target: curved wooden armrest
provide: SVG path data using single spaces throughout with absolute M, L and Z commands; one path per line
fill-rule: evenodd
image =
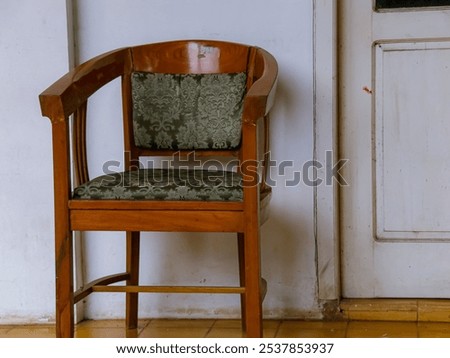
M 95 92 L 107 83 L 128 71 L 131 65 L 131 53 L 129 48 L 122 48 L 124 49 L 115 50 L 98 56 L 78 66 L 59 79 L 43 92 L 39 95 L 42 115 L 50 118 L 52 122 L 62 121 L 66 119 Z
M 273 105 L 275 95 L 278 76 L 278 69 L 277 62 L 270 53 L 262 49 L 258 48 L 255 60 L 255 73 L 254 73 L 256 80 L 252 85 L 245 96 L 244 103 L 243 119 L 245 123 L 254 125 L 258 119 L 267 115 Z

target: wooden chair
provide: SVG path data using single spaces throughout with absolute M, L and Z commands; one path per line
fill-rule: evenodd
M 232 293 L 241 294 L 242 325 L 247 337 L 262 337 L 262 301 L 265 294 L 265 281 L 261 278 L 260 259 L 260 226 L 265 219 L 271 190 L 265 183 L 261 167 L 266 167 L 267 157 L 260 152 L 268 153 L 268 113 L 273 104 L 277 78 L 277 63 L 271 55 L 261 48 L 219 41 L 191 40 L 150 44 L 119 49 L 96 57 L 75 68 L 57 81 L 40 95 L 42 115 L 51 119 L 52 128 L 54 175 L 56 286 L 56 333 L 58 337 L 74 337 L 74 305 L 92 292 L 126 292 L 126 336 L 136 335 L 138 319 L 138 292 Z M 139 285 L 140 231 L 193 232 L 237 232 L 240 282 L 239 287 L 172 287 Z M 115 173 L 89 180 L 86 150 L 86 115 L 88 98 L 100 88 L 120 75 L 122 86 L 125 173 Z M 126 231 L 126 272 L 97 279 L 74 292 L 73 275 L 73 232 L 86 230 Z M 139 169 L 134 165 L 141 156 L 188 156 L 194 153 L 198 159 L 213 156 L 236 157 L 239 163 L 237 172 L 194 169 Z M 125 285 L 110 285 L 125 280 Z M 71 179 L 73 171 L 76 179 L 74 184 Z

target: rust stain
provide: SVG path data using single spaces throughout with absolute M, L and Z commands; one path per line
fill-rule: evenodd
M 364 91 L 369 94 L 372 94 L 372 90 L 370 89 L 366 86 L 363 87 L 363 91 Z

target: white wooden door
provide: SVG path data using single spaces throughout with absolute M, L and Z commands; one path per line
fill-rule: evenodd
M 349 185 L 341 188 L 340 194 L 342 267 L 342 292 L 344 297 L 419 297 L 450 298 L 450 1 L 404 1 L 340 0 L 339 26 L 340 157 L 350 160 L 341 172 Z M 400 3 L 435 5 L 448 4 L 447 6 L 376 9 L 377 4 Z

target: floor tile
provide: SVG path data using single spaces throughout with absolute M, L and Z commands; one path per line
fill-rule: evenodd
M 244 333 L 241 328 L 213 328 L 206 334 L 205 338 L 241 338 L 245 337 Z
M 418 322 L 418 334 L 419 338 L 450 338 L 450 323 L 434 322 Z
M 0 338 L 4 338 L 7 337 L 7 333 L 12 329 L 15 327 L 13 326 L 0 326 Z
M 76 325 L 75 330 L 75 337 L 80 338 L 105 338 L 109 337 L 114 338 L 126 338 L 125 320 L 86 320 Z M 140 334 L 144 328 L 148 325 L 149 321 L 145 320 L 140 320 L 138 324 L 138 334 Z
M 231 320 L 217 320 L 211 328 L 209 332 L 207 333 L 206 338 L 241 338 L 245 335 L 243 335 L 241 320 L 229 319 Z
M 209 338 L 240 338 L 244 336 L 242 329 L 240 320 L 218 320 L 214 325 L 206 337 Z M 281 321 L 267 320 L 263 322 L 263 334 L 264 338 L 275 338 L 279 326 Z
M 418 338 L 417 323 L 415 322 L 404 322 L 370 321 L 349 321 L 347 329 L 347 337 L 350 338 Z
M 151 320 L 139 335 L 139 338 L 204 338 L 210 330 L 216 320 Z
M 367 338 L 392 337 L 397 338 L 408 337 L 413 338 L 417 337 L 424 338 L 450 338 L 450 323 L 440 322 L 418 322 L 378 321 L 341 321 L 337 322 L 315 321 L 287 321 L 265 320 L 264 325 L 264 337 L 291 338 L 341 338 L 345 337 L 358 338 Z M 214 338 L 242 338 L 241 320 L 140 320 L 139 325 L 139 337 L 148 338 L 201 338 L 205 337 Z M 123 320 L 104 320 L 100 321 L 84 321 L 77 325 L 75 331 L 76 337 L 126 337 L 125 324 Z M 9 326 L 0 326 L 0 337 L 36 338 L 55 337 L 55 330 L 54 325 L 24 325 Z
M 235 319 L 228 319 L 224 320 L 217 320 L 212 327 L 215 328 L 228 328 L 241 329 L 242 323 L 241 325 L 241 320 Z
M 344 338 L 346 333 L 347 321 L 334 321 L 330 322 L 318 321 L 283 321 L 278 329 L 277 338 Z
M 147 327 L 140 333 L 139 338 L 204 338 L 211 329 L 206 327 L 202 328 L 170 327 L 163 328 L 159 327 Z
M 26 325 L 24 326 L 18 326 L 11 329 L 7 332 L 5 337 L 10 338 L 55 338 L 56 334 L 54 325 Z
M 92 328 L 120 328 L 125 327 L 125 320 L 121 320 L 117 319 L 119 320 L 85 320 L 81 322 L 76 325 L 76 329 L 81 328 L 91 327 Z M 138 323 L 141 324 L 141 322 Z
M 167 319 L 168 320 L 162 319 L 149 320 L 148 326 L 154 327 L 165 328 L 172 328 L 176 327 L 187 328 L 206 328 L 204 327 L 210 328 L 215 324 L 216 320 L 203 320 L 199 319 L 197 320 L 175 319 L 171 320 Z
M 75 330 L 75 338 L 125 338 L 126 333 L 125 328 L 108 328 L 96 327 L 98 328 L 90 327 L 86 327 Z

